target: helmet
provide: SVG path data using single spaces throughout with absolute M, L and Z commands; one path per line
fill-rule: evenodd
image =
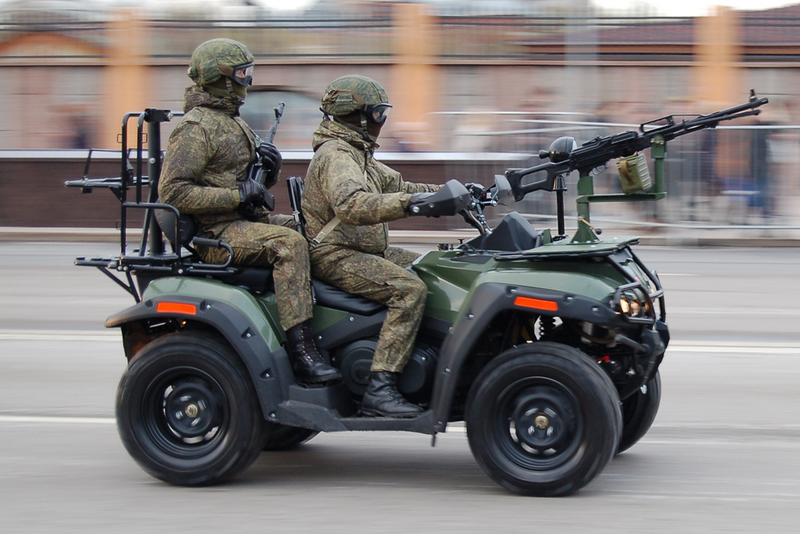
M 238 84 L 246 87 L 252 84 L 252 72 L 254 61 L 254 57 L 244 44 L 234 40 L 225 38 L 220 38 L 207 41 L 198 46 L 192 54 L 187 75 L 198 85 L 205 86 L 218 80 L 225 75 Z
M 385 121 L 391 108 L 385 91 L 379 83 L 367 77 L 359 75 L 346 75 L 335 80 L 328 86 L 321 101 L 321 112 L 336 117 L 348 115 L 358 110 L 362 111 L 368 120 L 377 123 L 381 123 Z

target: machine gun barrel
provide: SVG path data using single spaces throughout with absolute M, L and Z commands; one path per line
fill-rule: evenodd
M 594 138 L 573 150 L 560 161 L 552 161 L 525 169 L 508 170 L 506 174 L 514 194 L 515 200 L 520 201 L 530 192 L 541 190 L 553 191 L 557 177 L 578 170 L 581 176 L 588 175 L 593 169 L 604 166 L 609 160 L 630 156 L 651 146 L 657 138 L 664 143 L 677 137 L 703 129 L 716 127 L 720 122 L 760 114 L 759 107 L 769 102 L 767 98 L 757 98 L 752 90 L 748 102 L 708 114 L 677 122 L 672 115 L 641 124 L 638 132 L 633 130 Z M 522 185 L 522 180 L 525 176 L 545 171 L 546 177 L 534 182 Z M 656 124 L 662 125 L 647 128 Z

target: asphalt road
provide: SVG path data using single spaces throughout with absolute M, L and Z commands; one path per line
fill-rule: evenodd
M 224 486 L 196 489 L 172 487 L 147 476 L 128 456 L 119 441 L 113 419 L 115 388 L 125 365 L 118 333 L 102 329 L 104 318 L 134 301 L 94 269 L 71 267 L 73 256 L 112 253 L 114 245 L 0 243 L 0 532 L 18 533 L 265 532 L 545 532 L 549 533 L 620 532 L 799 532 L 800 528 L 800 310 L 800 249 L 704 249 L 638 248 L 639 255 L 661 275 L 666 290 L 672 341 L 662 367 L 663 402 L 654 426 L 641 442 L 611 462 L 602 474 L 574 497 L 549 499 L 523 498 L 505 491 L 487 478 L 473 460 L 463 428 L 451 427 L 432 449 L 428 436 L 400 433 L 323 433 L 295 452 L 265 453 L 242 475 Z

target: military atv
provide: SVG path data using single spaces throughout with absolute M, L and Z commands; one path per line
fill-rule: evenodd
M 77 258 L 76 265 L 96 267 L 132 295 L 137 304 L 107 318 L 106 327 L 120 328 L 128 366 L 119 384 L 116 408 L 118 431 L 127 450 L 146 472 L 169 483 L 191 486 L 218 483 L 246 469 L 262 451 L 294 448 L 320 432 L 386 430 L 415 432 L 435 436 L 454 422 L 465 422 L 470 447 L 481 468 L 500 485 L 525 495 L 550 496 L 571 494 L 592 481 L 615 455 L 633 446 L 651 428 L 662 394 L 659 367 L 669 341 L 664 295 L 659 278 L 633 253 L 634 237 L 599 238 L 588 213 L 590 203 L 656 200 L 665 196 L 664 167 L 666 140 L 757 112 L 766 101 L 752 95 L 746 104 L 687 120 L 665 117 L 632 131 L 596 138 L 580 146 L 571 138 L 560 138 L 539 155 L 549 162 L 496 176 L 492 187 L 470 187 L 451 180 L 421 209 L 428 216 L 462 215 L 480 234 L 462 244 L 445 244 L 419 258 L 411 268 L 429 286 L 426 309 L 412 358 L 399 380 L 399 390 L 426 410 L 414 419 L 360 417 L 359 408 L 386 308 L 315 280 L 314 329 L 318 346 L 343 375 L 342 382 L 311 388 L 296 382 L 286 351 L 269 269 L 200 262 L 194 247 L 201 245 L 231 250 L 226 243 L 195 236 L 192 221 L 167 204 L 157 203 L 155 182 L 161 171 L 160 124 L 174 117 L 169 111 L 152 109 L 126 115 L 123 123 L 120 178 L 70 180 L 69 187 L 110 189 L 121 203 L 120 254 L 108 258 Z M 558 230 L 537 231 L 515 211 L 491 229 L 483 211 L 512 196 L 518 201 L 534 191 L 556 192 Z M 594 195 L 592 171 L 617 157 L 624 194 Z M 578 170 L 578 229 L 571 239 L 564 231 L 564 176 Z M 129 211 L 145 210 L 141 243 L 131 252 L 125 240 Z M 288 179 L 298 227 L 302 231 L 301 178 Z M 134 150 L 128 149 L 125 126 L 131 118 L 138 118 L 137 142 Z M 647 148 L 653 157 L 654 181 L 641 151 Z M 142 149 L 147 124 L 148 150 Z M 149 179 L 142 171 L 147 160 Z

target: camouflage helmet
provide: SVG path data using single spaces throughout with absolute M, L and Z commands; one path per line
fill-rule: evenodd
M 365 76 L 357 75 L 346 75 L 335 80 L 328 86 L 321 101 L 321 112 L 336 117 L 348 115 L 358 110 L 366 112 L 374 122 L 383 122 L 391 107 L 388 103 L 388 97 L 382 86 L 377 82 Z
M 187 75 L 198 85 L 204 86 L 214 82 L 224 76 L 230 77 L 242 85 L 250 85 L 252 78 L 239 80 L 233 78 L 235 67 L 252 66 L 254 57 L 244 44 L 234 40 L 225 38 L 220 38 L 207 41 L 198 46 L 192 54 Z

